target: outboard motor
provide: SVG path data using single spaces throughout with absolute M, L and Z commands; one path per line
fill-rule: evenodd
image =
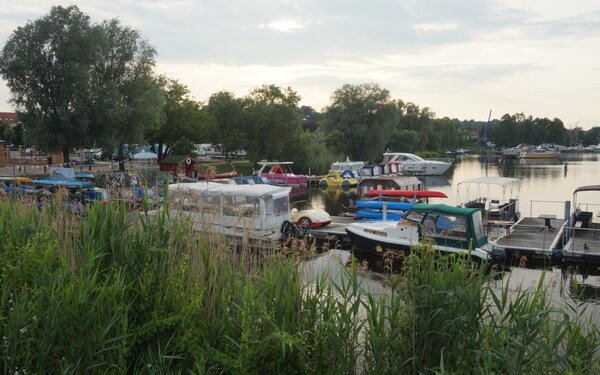
M 306 230 L 303 230 L 297 227 L 293 222 L 287 220 L 282 223 L 281 231 L 283 234 L 284 239 L 288 239 L 290 237 L 297 238 L 301 238 L 305 236 Z
M 504 265 L 506 261 L 506 252 L 504 248 L 498 247 L 494 247 L 491 252 L 490 259 L 490 264 L 493 264 Z
M 564 259 L 564 255 L 561 249 L 555 249 L 552 254 L 551 261 L 551 265 L 553 266 L 560 265 L 562 264 Z

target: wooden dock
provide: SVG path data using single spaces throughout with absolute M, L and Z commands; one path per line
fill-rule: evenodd
M 511 226 L 509 233 L 500 232 L 501 236 L 495 240 L 496 244 L 506 250 L 507 260 L 510 264 L 518 264 L 522 266 L 533 264 L 547 266 L 556 263 L 555 252 L 562 247 L 563 229 L 565 221 L 561 219 L 550 219 L 526 217 Z M 495 236 L 491 235 L 493 241 Z
M 508 264 L 531 267 L 559 265 L 568 266 L 583 266 L 593 271 L 595 268 L 600 273 L 600 229 L 577 229 L 574 236 L 570 235 L 571 242 L 567 243 L 565 236 L 570 230 L 563 219 L 549 219 L 525 217 L 507 229 L 503 226 L 492 227 L 488 237 L 499 246 L 506 250 Z M 332 223 L 324 227 L 316 229 L 309 229 L 308 233 L 314 238 L 319 246 L 326 244 L 330 248 L 335 248 L 353 250 L 345 229 L 348 224 L 354 221 L 353 217 L 332 216 Z M 547 222 L 555 230 L 553 231 L 546 226 Z M 566 244 L 572 248 L 566 248 Z
M 348 224 L 354 221 L 354 217 L 338 216 L 332 216 L 332 222 L 328 225 L 324 227 L 313 229 L 309 229 L 308 232 L 317 242 L 321 246 L 326 243 L 328 243 L 330 248 L 337 248 L 350 249 L 351 247 L 350 241 L 345 229 Z

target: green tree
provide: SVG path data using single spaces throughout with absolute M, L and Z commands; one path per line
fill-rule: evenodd
M 223 151 L 228 160 L 230 152 L 246 148 L 248 144 L 248 135 L 244 126 L 243 112 L 244 100 L 235 98 L 232 93 L 223 91 L 212 95 L 209 100 L 207 107 L 207 111 L 211 114 L 214 119 L 214 130 L 210 141 L 221 145 Z
M 243 119 L 248 141 L 248 158 L 252 161 L 263 159 L 281 160 L 299 156 L 289 152 L 289 147 L 293 147 L 300 133 L 300 112 L 298 108 L 300 96 L 290 88 L 282 89 L 274 84 L 254 89 L 243 101 Z
M 428 136 L 429 140 L 427 150 L 438 150 L 442 151 L 447 150 L 455 150 L 460 146 L 461 142 L 460 136 L 455 122 L 447 117 L 440 119 L 432 119 L 429 127 L 430 131 Z
M 333 93 L 331 105 L 326 108 L 324 114 L 326 130 L 329 134 L 327 143 L 336 147 L 336 151 L 340 152 L 355 160 L 379 160 L 384 151 L 388 139 L 398 120 L 396 104 L 391 100 L 389 91 L 381 88 L 376 84 L 369 84 L 353 85 L 347 84 Z
M 157 151 L 159 159 L 163 157 L 163 147 L 166 155 L 173 152 L 186 154 L 191 152 L 194 143 L 200 143 L 200 141 L 209 137 L 211 132 L 213 120 L 209 112 L 202 107 L 200 103 L 190 98 L 188 88 L 176 80 L 171 80 L 164 77 L 160 79 L 165 101 L 161 121 L 158 125 L 148 130 L 147 134 L 150 141 L 159 145 Z
M 597 145 L 600 141 L 600 127 L 593 127 L 587 131 L 584 131 L 582 135 L 580 137 L 582 143 L 587 146 L 590 145 Z M 579 132 L 583 132 L 581 128 L 578 128 Z M 574 132 L 569 132 L 572 133 Z
M 65 161 L 69 161 L 69 148 L 90 144 L 88 116 L 90 99 L 90 76 L 92 64 L 95 60 L 94 35 L 87 16 L 75 6 L 64 7 L 54 6 L 49 13 L 41 18 L 16 29 L 8 38 L 0 55 L 0 71 L 13 95 L 11 100 L 22 113 L 21 119 L 33 141 L 41 148 L 51 151 L 62 150 Z
M 100 145 L 118 147 L 119 156 L 123 156 L 124 145 L 141 143 L 147 130 L 158 125 L 164 118 L 163 106 L 164 98 L 161 89 L 161 80 L 154 77 L 153 73 L 156 51 L 140 36 L 139 32 L 121 25 L 119 21 L 112 19 L 94 27 L 97 52 L 92 71 L 93 100 L 90 104 L 96 139 Z
M 429 142 L 431 130 L 430 129 L 431 122 L 435 115 L 428 107 L 421 108 L 415 104 L 410 102 L 405 103 L 404 101 L 398 100 L 396 104 L 398 116 L 398 121 L 396 127 L 400 130 L 405 130 L 414 131 L 418 136 L 413 145 L 412 149 L 421 151 L 426 150 Z M 402 151 L 405 149 L 393 149 L 396 151 Z
M 15 138 L 15 133 L 13 129 L 10 125 L 9 123 L 0 120 L 0 139 L 9 143 L 15 144 L 11 141 Z

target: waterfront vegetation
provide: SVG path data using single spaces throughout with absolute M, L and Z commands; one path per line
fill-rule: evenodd
M 247 247 L 236 249 L 218 237 L 193 232 L 189 223 L 171 223 L 164 212 L 150 219 L 142 212 L 133 214 L 120 204 L 92 205 L 84 218 L 71 215 L 58 202 L 39 209 L 26 200 L 0 199 L 0 346 L 2 372 L 14 374 L 49 373 L 314 374 L 483 373 L 596 373 L 600 370 L 598 326 L 584 319 L 575 304 L 559 307 L 549 304 L 544 289 L 510 291 L 486 272 L 458 259 L 434 257 L 431 248 L 421 247 L 406 261 L 401 273 L 385 277 L 385 293 L 371 294 L 361 287 L 361 269 L 353 261 L 342 278 L 321 277 L 316 283 L 305 283 L 297 267 L 315 252 L 312 245 L 296 240 L 274 250 L 253 251 Z

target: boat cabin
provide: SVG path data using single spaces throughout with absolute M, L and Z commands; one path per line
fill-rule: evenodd
M 195 183 L 169 184 L 169 200 L 171 217 L 176 219 L 191 220 L 193 225 L 194 229 L 243 239 L 264 240 L 280 240 L 283 236 L 281 229 L 284 222 L 291 221 L 291 213 L 289 201 L 290 188 L 263 184 L 247 185 L 238 185 L 222 184 L 211 182 L 199 182 Z

